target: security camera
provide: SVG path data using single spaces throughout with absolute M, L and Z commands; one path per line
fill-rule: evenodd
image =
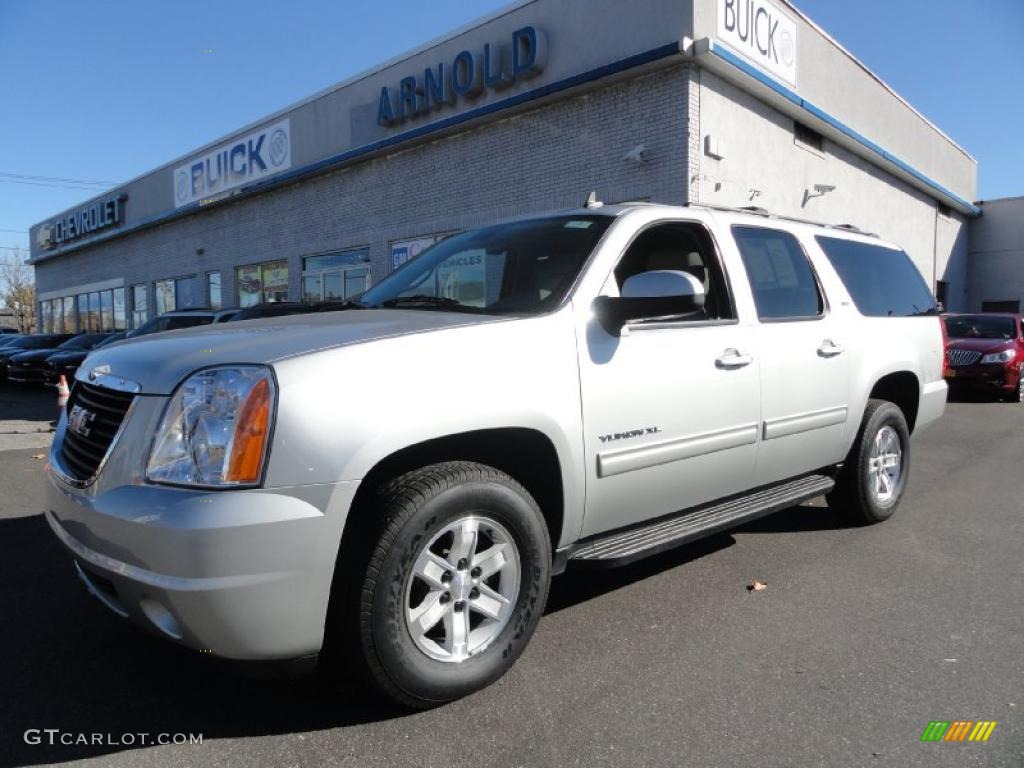
M 643 143 L 635 147 L 626 154 L 624 159 L 634 162 L 638 164 L 644 164 L 647 160 L 646 147 Z
M 814 184 L 815 191 L 820 194 L 825 194 L 833 191 L 837 188 L 833 185 Z

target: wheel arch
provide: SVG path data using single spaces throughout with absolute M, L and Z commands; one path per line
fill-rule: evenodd
M 920 403 L 921 391 L 921 385 L 920 380 L 916 374 L 909 370 L 898 370 L 886 374 L 877 379 L 870 391 L 869 399 L 882 399 L 893 403 L 901 409 L 906 419 L 909 431 L 913 433 Z

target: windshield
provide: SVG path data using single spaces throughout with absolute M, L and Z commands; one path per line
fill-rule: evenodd
M 357 304 L 361 306 L 424 309 L 436 308 L 487 314 L 536 314 L 554 309 L 563 299 L 589 256 L 614 219 L 609 216 L 582 215 L 537 219 L 499 225 L 454 235 L 428 249 L 359 297 Z
M 131 333 L 132 337 L 208 324 L 212 323 L 213 315 L 164 315 L 152 319 Z
M 1015 324 L 1013 318 L 998 316 L 952 316 L 946 318 L 947 334 L 952 338 L 973 338 L 1010 340 L 1015 337 Z
M 87 350 L 92 348 L 107 337 L 107 334 L 80 334 L 60 344 L 57 348 L 63 350 Z

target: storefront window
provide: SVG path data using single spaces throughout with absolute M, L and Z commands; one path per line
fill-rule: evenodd
M 64 333 L 63 307 L 63 303 L 61 299 L 57 299 L 49 302 L 52 308 L 53 320 L 53 333 Z
M 101 310 L 101 325 L 99 330 L 104 331 L 110 331 L 113 327 L 113 304 L 112 291 L 107 290 L 100 292 Z
M 77 330 L 75 320 L 75 299 L 71 295 L 62 299 L 65 328 L 65 332 L 74 332 Z
M 53 323 L 52 306 L 50 301 L 42 301 L 40 304 L 40 316 L 42 320 L 41 325 L 44 333 L 51 333 L 53 328 Z
M 100 316 L 101 310 L 99 292 L 93 292 L 88 294 L 89 310 L 89 316 L 88 331 L 97 332 L 101 330 Z
M 304 259 L 303 270 L 303 301 L 308 303 L 345 300 L 369 288 L 369 248 L 360 248 L 337 253 L 314 256 Z
M 113 290 L 113 326 L 110 330 L 118 331 L 126 329 L 125 294 L 124 288 L 118 288 Z
M 207 274 L 207 284 L 208 304 L 210 309 L 217 310 L 222 308 L 221 272 L 211 272 Z
M 148 300 L 148 286 L 145 284 L 138 284 L 131 287 L 132 303 L 132 328 L 138 328 L 149 319 Z
M 155 290 L 155 304 L 156 314 L 159 315 L 172 311 L 176 308 L 174 282 L 172 279 L 158 281 L 154 284 Z
M 88 298 L 87 294 L 79 294 L 77 298 L 78 329 L 83 332 L 88 330 L 89 326 L 88 309 Z
M 244 308 L 267 302 L 283 302 L 288 300 L 288 264 L 286 259 L 272 262 L 236 268 L 236 288 L 239 306 Z

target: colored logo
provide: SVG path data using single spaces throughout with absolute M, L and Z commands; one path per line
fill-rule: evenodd
M 955 741 L 983 742 L 988 740 L 997 725 L 997 721 L 930 721 L 923 733 L 920 740 L 924 742 Z

